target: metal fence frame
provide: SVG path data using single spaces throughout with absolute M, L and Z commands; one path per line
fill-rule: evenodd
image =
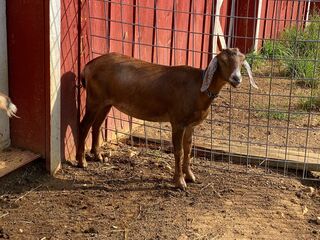
M 247 16 L 238 16 L 236 11 L 241 7 L 234 5 L 234 1 L 226 1 L 232 3 L 224 14 L 216 14 L 217 6 L 220 0 L 201 0 L 204 8 L 203 12 L 196 12 L 194 0 L 189 1 L 189 11 L 176 10 L 179 0 L 163 1 L 157 0 L 87 0 L 83 2 L 79 17 L 81 36 L 79 33 L 79 67 L 89 60 L 106 52 L 113 51 L 111 44 L 118 45 L 117 51 L 128 54 L 126 46 L 131 45 L 131 55 L 144 59 L 141 48 L 148 48 L 152 50 L 151 61 L 164 64 L 177 65 L 173 55 L 180 51 L 186 52 L 186 64 L 198 67 L 205 68 L 214 53 L 212 50 L 218 51 L 218 40 L 221 36 L 228 39 L 224 42 L 229 46 L 236 47 L 237 39 L 242 39 L 245 43 L 244 49 L 248 49 L 246 40 L 251 40 L 254 44 L 249 48 L 253 50 L 267 40 L 273 42 L 273 51 L 277 42 L 284 41 L 278 37 L 285 27 L 279 29 L 280 23 L 284 26 L 288 24 L 297 28 L 303 28 L 308 24 L 310 15 L 310 0 L 273 0 L 266 3 L 273 2 L 273 15 L 279 16 L 275 18 L 268 17 L 268 4 L 265 11 L 265 17 L 249 15 L 249 7 L 247 7 Z M 234 90 L 230 88 L 223 90 L 224 100 L 230 103 L 225 106 L 212 104 L 210 113 L 206 122 L 210 128 L 210 135 L 205 136 L 198 132 L 194 133 L 194 156 L 205 156 L 214 161 L 217 155 L 230 163 L 240 158 L 240 162 L 245 163 L 247 167 L 254 163 L 265 167 L 268 171 L 270 166 L 287 176 L 289 168 L 304 179 L 314 179 L 307 174 L 310 169 L 308 155 L 310 151 L 315 152 L 318 158 L 311 169 L 320 170 L 320 147 L 310 147 L 309 139 L 312 132 L 320 130 L 320 126 L 312 127 L 311 122 L 313 118 L 320 118 L 320 113 L 316 111 L 292 110 L 295 99 L 310 99 L 314 94 L 312 89 L 308 95 L 296 95 L 292 92 L 296 86 L 295 81 L 307 79 L 303 77 L 287 76 L 276 76 L 276 63 L 286 58 L 273 55 L 269 62 L 271 66 L 269 75 L 260 74 L 259 79 L 266 79 L 270 82 L 264 92 L 253 92 L 251 88 Z M 128 136 L 133 145 L 134 137 L 132 131 L 134 126 L 142 128 L 145 140 L 139 139 L 141 145 L 147 146 L 154 143 L 146 133 L 151 129 L 160 133 L 159 142 L 161 149 L 165 149 L 166 140 L 163 136 L 171 131 L 163 124 L 155 124 L 144 121 L 133 119 L 113 109 L 106 122 L 106 129 L 103 133 L 106 140 L 114 137 L 118 141 L 121 136 Z M 239 30 L 227 26 L 222 33 L 217 30 L 217 19 L 235 23 L 240 20 L 252 21 L 259 26 L 263 21 L 264 27 L 269 22 L 274 27 L 274 32 L 270 32 L 269 38 L 261 37 L 255 32 L 251 37 L 246 33 L 236 35 Z M 291 10 L 291 18 L 294 11 L 298 11 L 296 19 L 285 19 L 281 14 L 281 9 L 275 8 L 285 3 L 292 6 L 297 3 L 297 8 Z M 294 146 L 289 143 L 291 132 L 305 132 L 305 142 L 303 146 Z M 303 159 L 301 167 L 287 159 L 291 148 L 301 149 Z M 272 88 L 275 80 L 287 82 L 289 86 L 288 92 L 272 94 Z M 272 142 L 269 132 L 274 130 L 279 131 L 284 130 L 285 145 Z M 253 127 L 260 128 L 265 128 L 265 140 L 251 140 L 251 132 Z M 272 108 L 272 97 L 288 99 L 287 109 Z M 178 29 L 176 20 L 179 14 L 188 15 L 188 30 Z M 232 101 L 237 94 L 248 97 L 248 106 L 232 106 Z M 140 22 L 140 11 L 146 11 L 153 14 L 153 24 L 149 25 Z M 291 126 L 293 115 L 306 116 L 306 126 L 298 127 Z M 158 45 L 159 33 L 170 32 L 172 38 L 169 45 Z M 267 109 L 256 109 L 251 102 L 258 97 L 267 98 Z M 274 113 L 285 115 L 285 126 L 270 124 L 273 120 L 270 116 Z M 142 28 L 152 30 L 152 43 L 140 42 Z M 245 138 L 234 139 L 232 129 L 236 127 L 248 128 Z M 187 49 L 177 46 L 176 34 L 183 34 L 188 35 Z M 284 159 L 274 159 L 269 157 L 270 148 L 277 148 L 284 152 Z M 228 129 L 227 138 L 218 135 L 214 132 L 217 124 L 221 125 L 226 124 Z M 252 146 L 258 146 L 266 148 L 264 156 L 254 156 L 249 153 Z M 160 26 L 157 17 L 162 14 L 172 18 L 171 24 L 165 27 Z M 234 110 L 247 114 L 247 122 L 236 122 L 233 115 Z M 257 124 L 251 121 L 258 112 L 267 115 L 266 123 Z M 228 145 L 227 151 L 223 152 L 214 148 L 214 141 L 225 141 Z M 121 26 L 121 38 L 113 37 L 110 29 L 112 24 Z M 247 150 L 241 154 L 233 152 L 233 143 L 244 144 Z M 130 22 L 124 20 L 124 8 L 132 9 L 134 21 Z M 224 119 L 218 120 L 214 118 L 217 107 L 224 108 L 226 115 Z M 203 49 L 203 42 L 200 49 L 194 46 L 198 35 L 202 40 L 207 37 L 207 48 Z M 210 141 L 210 148 L 205 150 L 196 146 L 202 137 L 206 142 Z M 112 9 L 116 6 L 120 7 L 120 19 L 112 20 Z M 169 52 L 169 59 L 159 60 L 159 53 L 163 50 Z M 202 32 L 196 29 L 197 16 L 203 19 Z M 132 40 L 125 40 L 128 33 L 124 30 L 125 26 L 132 28 Z M 255 3 L 253 12 L 261 11 L 261 5 Z M 161 8 L 158 4 L 166 4 L 172 4 L 172 8 Z M 314 73 L 311 80 L 319 81 L 314 66 Z M 95 51 L 94 47 L 103 45 L 101 52 Z M 98 13 L 94 11 L 100 5 L 100 11 L 103 4 L 104 8 Z M 258 61 L 261 56 L 257 54 L 252 61 Z M 319 39 L 310 41 L 319 44 L 320 33 L 319 28 Z M 200 61 L 195 62 L 195 55 L 200 56 Z M 314 65 L 319 62 L 318 58 L 314 58 Z M 83 92 L 79 93 L 79 99 L 83 98 Z M 207 18 L 210 23 L 210 28 L 206 24 Z M 311 61 L 303 58 L 298 61 Z M 106 35 L 95 34 L 100 31 Z M 300 16 L 301 11 L 306 15 Z M 146 2 L 150 5 L 141 5 Z M 250 0 L 245 1 L 250 5 Z M 209 8 L 208 4 L 213 4 Z M 225 45 L 220 41 L 220 45 Z

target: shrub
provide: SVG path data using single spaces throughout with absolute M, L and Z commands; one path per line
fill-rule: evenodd
M 320 93 L 319 95 L 310 97 L 310 98 L 305 99 L 301 99 L 299 106 L 302 109 L 306 111 L 319 111 L 320 109 Z
M 261 50 L 261 54 L 269 59 L 283 63 L 286 67 L 287 76 L 288 75 L 299 80 L 298 83 L 302 84 L 305 86 L 314 88 L 320 86 L 320 56 L 320 15 L 316 11 L 310 18 L 310 23 L 305 26 L 304 28 L 296 26 L 285 29 L 277 40 L 266 40 Z

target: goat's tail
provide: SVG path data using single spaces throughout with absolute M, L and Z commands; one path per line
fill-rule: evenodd
M 86 85 L 85 72 L 84 74 L 85 69 L 83 69 L 80 74 L 80 78 L 82 86 L 85 88 L 86 88 L 86 87 L 87 83 Z
M 14 117 L 12 116 L 19 118 L 16 114 L 17 110 L 17 109 L 16 105 L 12 103 L 10 99 L 9 100 L 8 104 L 7 115 L 10 117 Z
M 17 108 L 15 104 L 13 104 L 10 98 L 6 96 L 2 95 L 0 95 L 0 109 L 1 109 L 5 110 L 8 116 L 11 117 L 15 117 L 20 118 L 16 115 L 17 109 Z

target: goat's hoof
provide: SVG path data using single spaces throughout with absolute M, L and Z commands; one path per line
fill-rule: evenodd
M 78 161 L 78 165 L 77 166 L 81 168 L 87 168 L 88 164 L 86 160 L 81 160 L 83 161 Z
M 101 163 L 104 162 L 104 158 L 101 153 L 96 153 L 95 155 L 94 153 L 93 159 L 94 161 L 101 162 Z
M 186 190 L 187 186 L 186 182 L 184 178 L 185 177 L 180 177 L 176 178 L 176 176 L 174 179 L 175 187 L 184 191 Z
M 188 171 L 185 175 L 185 180 L 186 182 L 195 183 L 196 181 L 196 179 L 194 175 L 191 171 Z

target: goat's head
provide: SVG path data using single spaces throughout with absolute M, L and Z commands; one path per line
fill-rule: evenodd
M 219 67 L 219 71 L 221 79 L 222 80 L 229 83 L 234 87 L 238 87 L 242 81 L 241 70 L 242 64 L 246 69 L 249 75 L 250 83 L 253 87 L 258 88 L 256 84 L 253 79 L 252 74 L 250 67 L 248 63 L 245 59 L 245 55 L 240 52 L 238 48 L 230 48 L 223 50 L 216 56 L 212 59 L 205 73 L 201 89 L 202 92 L 206 91 L 210 87 L 214 74 Z

